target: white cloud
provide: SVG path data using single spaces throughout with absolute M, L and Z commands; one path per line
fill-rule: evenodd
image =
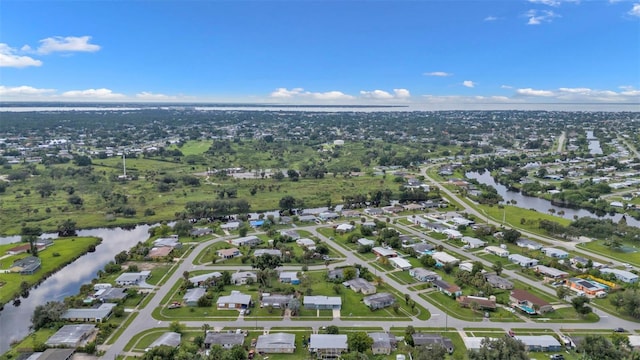
M 468 80 L 464 80 L 462 84 L 466 87 L 471 88 L 475 87 L 476 83 L 473 83 L 475 82 Z
M 360 95 L 364 98 L 375 99 L 392 99 L 393 95 L 388 92 L 381 90 L 366 91 L 362 90 L 364 91 L 360 91 Z
M 43 54 L 48 54 L 56 52 L 95 52 L 101 49 L 100 45 L 90 44 L 91 36 L 86 36 L 76 37 L 72 36 L 64 37 L 57 36 L 55 37 L 51 37 L 40 40 L 41 44 L 37 50 L 38 53 Z
M 406 89 L 393 89 L 395 97 L 401 99 L 410 98 L 411 96 L 410 91 Z
M 142 100 L 167 100 L 176 99 L 176 97 L 158 93 L 155 93 L 143 91 L 135 95 L 136 98 Z
M 500 88 L 505 89 L 512 89 L 513 87 L 514 86 L 506 85 L 501 85 Z
M 302 88 L 294 88 L 290 90 L 286 88 L 278 88 L 270 94 L 270 98 L 287 99 L 305 99 L 328 100 L 350 100 L 355 98 L 350 95 L 344 93 L 340 91 L 316 92 L 312 92 L 306 91 Z
M 43 95 L 53 93 L 56 91 L 53 89 L 41 89 L 29 86 L 8 87 L 0 85 L 0 96 L 12 97 L 33 96 Z
M 492 16 L 488 16 L 483 19 L 485 20 L 483 21 L 490 22 L 498 20 L 498 17 Z
M 42 66 L 42 61 L 32 58 L 28 56 L 23 56 L 16 54 L 16 50 L 12 48 L 5 43 L 0 43 L 0 67 L 8 67 L 21 68 L 33 66 Z
M 635 3 L 634 5 L 633 3 L 632 9 L 627 13 L 632 16 L 640 17 L 640 3 Z
M 542 97 L 546 97 L 553 96 L 553 92 L 552 91 L 542 90 L 538 90 L 530 88 L 523 88 L 521 89 L 517 89 L 516 91 L 516 95 L 525 96 Z
M 529 0 L 530 3 L 539 4 L 555 7 L 559 6 L 563 3 L 578 3 L 581 1 L 577 0 Z
M 446 77 L 454 75 L 451 73 L 440 71 L 435 71 L 433 72 L 429 72 L 422 74 L 426 76 L 441 77 Z
M 532 9 L 527 12 L 524 16 L 528 18 L 527 25 L 538 25 L 544 22 L 551 22 L 555 18 L 561 17 L 556 13 L 551 10 L 542 10 L 540 11 Z
M 98 89 L 74 90 L 64 92 L 61 96 L 66 98 L 89 99 L 99 99 L 97 100 L 106 99 L 121 99 L 126 97 L 125 95 L 113 92 L 112 90 L 104 88 Z

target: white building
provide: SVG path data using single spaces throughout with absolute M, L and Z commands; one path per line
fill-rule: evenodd
M 397 257 L 391 257 L 393 258 L 389 258 L 389 262 L 396 268 L 404 270 L 408 270 L 412 268 L 412 266 L 410 262 L 403 258 Z
M 437 263 L 441 265 L 445 265 L 450 263 L 452 264 L 456 264 L 460 262 L 461 261 L 457 258 L 447 253 L 443 252 L 434 252 L 431 256 Z
M 620 281 L 627 283 L 634 283 L 638 281 L 639 277 L 639 276 L 635 274 L 625 270 L 616 269 L 608 268 L 604 268 L 599 271 L 604 274 L 614 274 L 615 277 Z

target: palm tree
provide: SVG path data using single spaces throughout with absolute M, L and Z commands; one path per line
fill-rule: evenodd
M 210 325 L 206 323 L 201 326 L 203 327 L 201 327 L 204 332 L 204 336 L 206 337 L 207 333 L 210 328 Z

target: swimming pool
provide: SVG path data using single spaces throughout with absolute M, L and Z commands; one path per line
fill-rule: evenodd
M 528 306 L 524 305 L 517 305 L 518 308 L 524 312 L 530 315 L 535 315 L 536 313 L 536 311 L 532 308 Z

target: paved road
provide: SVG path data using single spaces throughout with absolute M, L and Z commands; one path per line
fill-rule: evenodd
M 564 148 L 564 144 L 566 139 L 566 133 L 567 132 L 563 131 L 558 139 L 558 142 L 557 153 L 561 153 L 562 152 Z
M 308 227 L 300 227 L 326 242 L 336 250 L 343 254 L 347 263 L 358 264 L 368 267 L 371 272 L 381 277 L 388 284 L 403 293 L 412 294 L 411 299 L 431 312 L 431 318 L 427 320 L 420 320 L 415 317 L 406 321 L 368 321 L 361 319 L 350 320 L 348 316 L 331 320 L 313 321 L 299 321 L 288 319 L 273 321 L 265 321 L 240 318 L 230 321 L 220 321 L 216 319 L 204 321 L 182 321 L 187 327 L 200 328 L 204 323 L 218 327 L 236 327 L 266 329 L 273 327 L 298 327 L 303 326 L 317 329 L 322 326 L 333 325 L 349 327 L 380 327 L 388 330 L 391 327 L 404 327 L 410 325 L 417 327 L 444 327 L 462 329 L 466 327 L 487 328 L 499 328 L 508 329 L 512 327 L 525 327 L 535 329 L 549 329 L 555 331 L 563 329 L 586 329 L 624 327 L 632 329 L 637 327 L 636 323 L 626 321 L 599 311 L 600 320 L 597 324 L 591 323 L 551 323 L 531 322 L 523 323 L 482 321 L 478 322 L 465 321 L 450 317 L 439 309 L 410 290 L 407 285 L 400 284 L 385 273 L 380 273 L 368 263 L 317 232 L 317 228 L 324 225 L 316 225 Z M 217 265 L 194 265 L 193 262 L 199 253 L 213 243 L 226 240 L 232 237 L 222 237 L 198 244 L 178 266 L 166 282 L 155 293 L 149 294 L 153 297 L 146 306 L 138 311 L 138 315 L 111 346 L 110 345 L 102 358 L 107 359 L 115 359 L 117 355 L 122 353 L 127 343 L 137 334 L 150 328 L 165 328 L 169 325 L 169 321 L 158 321 L 152 317 L 152 311 L 161 305 L 161 301 L 169 292 L 174 284 L 180 280 L 184 271 L 190 271 L 202 269 L 222 270 L 230 267 Z M 406 230 L 422 238 L 441 244 L 447 249 L 459 254 L 461 250 L 438 240 L 430 238 L 417 230 L 400 225 Z M 548 292 L 552 291 L 531 280 L 511 271 L 505 270 L 505 273 L 526 283 Z M 491 265 L 486 261 L 472 254 L 464 252 L 463 256 Z M 325 269 L 324 265 L 310 267 L 310 269 Z M 239 266 L 232 269 L 249 269 L 251 266 Z M 298 267 L 287 267 L 282 269 L 298 269 Z

